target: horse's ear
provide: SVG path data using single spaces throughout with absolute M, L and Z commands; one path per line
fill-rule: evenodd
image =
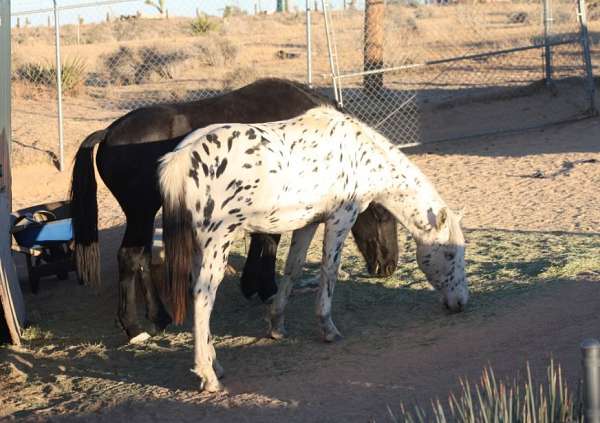
M 446 223 L 448 219 L 448 210 L 445 206 L 444 208 L 440 209 L 437 214 L 435 218 L 435 226 L 438 231 L 442 229 Z
M 464 208 L 458 210 L 456 214 L 456 215 L 458 222 L 462 222 L 463 218 L 464 218 L 465 212 Z

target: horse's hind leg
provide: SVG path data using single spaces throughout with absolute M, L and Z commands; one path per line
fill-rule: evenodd
M 149 272 L 150 256 L 148 248 L 151 244 L 153 227 L 156 210 L 149 206 L 146 210 L 129 210 L 126 212 L 127 224 L 121 247 L 118 253 L 119 275 L 119 304 L 118 315 L 119 321 L 130 340 L 134 339 L 145 332 L 138 319 L 136 301 L 136 282 L 139 277 L 146 292 L 146 298 L 149 314 L 155 323 L 164 324 L 165 317 L 159 313 L 161 309 L 166 314 L 157 294 L 157 290 L 153 286 Z
M 145 331 L 139 324 L 137 313 L 135 290 L 136 275 L 141 265 L 142 261 L 144 247 L 126 247 L 122 246 L 118 252 L 119 282 L 119 294 L 118 315 L 119 323 L 131 341 Z
M 269 335 L 275 339 L 280 339 L 286 337 L 286 331 L 284 321 L 284 310 L 295 281 L 301 276 L 303 266 L 305 262 L 308 249 L 316 231 L 318 224 L 310 224 L 304 228 L 294 231 L 285 267 L 284 274 L 280 282 L 279 287 L 269 311 L 269 324 L 270 322 Z
M 325 228 L 319 290 L 317 297 L 316 312 L 323 338 L 327 342 L 332 342 L 340 338 L 341 335 L 334 324 L 331 315 L 331 305 L 333 294 L 341 260 L 342 249 L 346 238 L 356 217 L 356 213 L 354 208 L 348 210 L 344 209 L 339 211 L 327 220 Z
M 146 247 L 142 257 L 140 276 L 145 296 L 146 304 L 146 317 L 152 323 L 151 334 L 164 330 L 172 321 L 163 304 L 158 293 L 158 289 L 151 276 L 151 247 Z
M 226 236 L 220 236 L 212 233 L 213 237 L 201 236 L 197 239 L 198 245 L 203 246 L 201 259 L 196 258 L 193 265 L 194 321 L 195 363 L 194 372 L 202 379 L 202 388 L 207 391 L 214 392 L 222 389 L 217 373 L 222 373 L 222 368 L 216 362 L 216 356 L 210 331 L 210 318 L 217 289 L 223 278 L 231 243 Z

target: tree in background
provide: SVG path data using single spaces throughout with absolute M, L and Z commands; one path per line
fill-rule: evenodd
M 146 4 L 153 7 L 158 11 L 161 16 L 165 16 L 166 12 L 166 0 L 145 0 L 145 4 Z
M 277 7 L 276 11 L 279 12 L 289 12 L 289 4 L 288 0 L 277 0 Z
M 384 25 L 385 5 L 384 0 L 366 0 L 364 35 L 364 71 L 371 71 L 383 68 L 384 40 Z M 375 94 L 379 92 L 383 87 L 383 73 L 363 75 L 363 85 L 366 90 Z

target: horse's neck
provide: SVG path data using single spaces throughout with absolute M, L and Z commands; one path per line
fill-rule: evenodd
M 383 166 L 381 179 L 387 181 L 378 201 L 392 213 L 404 227 L 406 227 L 417 240 L 421 239 L 435 221 L 435 217 L 442 208 L 446 205 L 428 179 L 397 147 L 389 147 L 385 158 L 387 166 Z

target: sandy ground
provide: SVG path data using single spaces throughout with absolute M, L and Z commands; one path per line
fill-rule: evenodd
M 30 294 L 25 280 L 23 286 L 34 322 L 53 334 L 31 341 L 23 348 L 0 348 L 0 420 L 163 421 L 388 421 L 387 406 L 397 410 L 401 402 L 427 402 L 435 396 L 443 398 L 457 386 L 458 377 L 478 378 L 483 367 L 491 363 L 498 375 L 513 377 L 529 361 L 535 374 L 541 374 L 551 356 L 563 365 L 573 387 L 580 376 L 578 342 L 587 337 L 600 337 L 597 309 L 600 296 L 600 276 L 589 271 L 572 278 L 557 278 L 521 293 L 486 297 L 485 292 L 474 296 L 471 310 L 451 317 L 443 313 L 431 292 L 400 287 L 400 291 L 414 299 L 396 308 L 385 299 L 392 294 L 382 285 L 372 285 L 379 297 L 366 307 L 362 283 L 340 284 L 337 314 L 346 339 L 334 345 L 323 345 L 315 338 L 310 298 L 298 297 L 291 325 L 297 336 L 281 344 L 262 338 L 261 305 L 241 300 L 233 280 L 224 284 L 216 318 L 217 349 L 228 374 L 224 382 L 230 393 L 211 395 L 199 393 L 195 379 L 187 370 L 192 362 L 190 325 L 182 330 L 174 327 L 145 346 L 125 346 L 125 338 L 113 324 L 117 298 L 115 291 L 115 254 L 122 231 L 123 217 L 112 196 L 101 185 L 99 197 L 104 289 L 96 296 L 72 281 L 46 283 L 38 297 Z M 599 253 L 600 201 L 596 193 L 600 178 L 600 163 L 577 161 L 600 160 L 600 119 L 589 119 L 533 131 L 416 147 L 406 152 L 430 178 L 452 208 L 464 208 L 467 234 L 482 230 L 516 235 L 526 233 L 557 236 L 566 243 L 573 237 L 593 237 L 592 247 Z M 14 208 L 67 197 L 69 172 L 60 175 L 50 164 L 14 168 Z M 518 109 L 512 114 L 504 118 L 518 120 Z M 566 162 L 576 163 L 572 169 L 565 171 Z

